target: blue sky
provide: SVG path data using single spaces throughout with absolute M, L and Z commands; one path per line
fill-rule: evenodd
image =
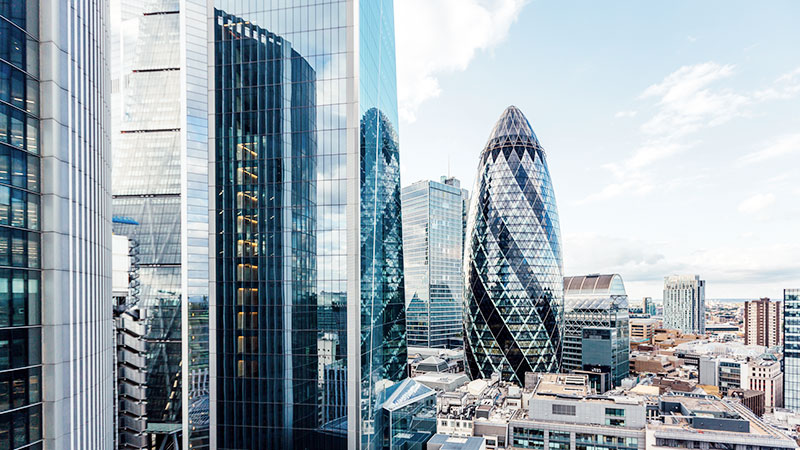
M 622 275 L 633 302 L 644 295 L 660 298 L 664 276 L 673 273 L 697 273 L 707 280 L 707 298 L 781 297 L 783 288 L 800 287 L 800 26 L 800 2 L 677 1 L 665 2 L 555 2 L 515 0 L 396 0 L 402 184 L 439 177 L 449 171 L 471 190 L 480 152 L 495 121 L 507 105 L 516 104 L 527 116 L 546 150 L 559 206 L 566 275 L 613 271 Z

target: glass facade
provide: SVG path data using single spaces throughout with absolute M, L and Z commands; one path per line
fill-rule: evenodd
M 559 223 L 554 192 L 544 152 L 528 121 L 518 108 L 511 106 L 505 111 L 496 125 L 481 155 L 476 182 L 470 205 L 465 258 L 466 300 L 468 310 L 465 319 L 465 355 L 470 378 L 489 378 L 493 372 L 500 372 L 503 379 L 523 385 L 525 372 L 558 372 L 561 365 L 563 282 Z
M 615 275 L 596 275 L 564 277 L 564 325 L 562 370 L 599 370 L 609 373 L 616 387 L 629 373 L 629 322 L 628 299 L 621 276 Z M 590 328 L 595 331 L 587 335 L 586 328 Z M 584 346 L 589 346 L 596 351 L 587 351 Z
M 403 219 L 403 241 L 408 345 L 426 347 L 449 348 L 462 346 L 463 284 L 463 215 L 465 194 L 458 186 L 432 181 L 420 181 L 404 188 L 401 195 Z
M 213 145 L 215 194 L 212 236 L 215 257 L 214 298 L 211 321 L 217 332 L 211 361 L 217 393 L 211 404 L 211 445 L 220 448 L 345 448 L 349 439 L 364 448 L 379 448 L 389 443 L 389 426 L 382 408 L 387 388 L 406 375 L 405 332 L 393 16 L 392 0 L 362 2 L 357 12 L 348 1 L 254 2 L 216 0 L 214 18 Z M 347 404 L 362 406 L 348 415 Z M 357 23 L 356 36 L 347 33 Z
M 786 408 L 796 411 L 800 411 L 800 289 L 785 289 L 784 294 L 784 395 L 784 403 Z
M 40 198 L 39 80 L 38 1 L 8 0 L 0 2 L 0 449 L 42 448 L 42 351 Z
M 133 220 L 113 223 L 114 234 L 130 237 L 139 244 L 140 306 L 145 316 L 145 341 L 146 416 L 149 429 L 165 433 L 179 431 L 182 418 L 182 381 L 181 304 L 183 293 L 182 279 L 181 228 L 185 215 L 182 211 L 181 159 L 182 145 L 181 105 L 180 16 L 177 1 L 125 1 L 121 2 L 121 25 L 114 33 L 115 44 L 127 55 L 122 61 L 115 60 L 112 67 L 114 114 L 112 123 L 114 152 L 113 156 L 112 203 L 114 215 Z

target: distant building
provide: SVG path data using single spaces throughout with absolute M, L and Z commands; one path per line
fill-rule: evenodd
M 642 304 L 642 313 L 647 314 L 651 316 L 656 316 L 657 312 L 656 306 L 652 298 L 653 297 L 644 297 Z
M 750 345 L 757 345 L 771 347 L 782 345 L 783 341 L 783 305 L 781 301 L 772 302 L 769 298 L 763 298 L 759 300 L 749 301 L 745 303 L 744 312 L 745 344 Z
M 407 311 L 406 325 L 409 345 L 442 348 L 461 347 L 463 322 L 463 250 L 466 191 L 461 189 L 458 179 L 443 177 L 442 181 L 420 181 L 402 189 L 401 194 L 403 229 L 405 288 Z
M 763 392 L 765 396 L 765 408 L 767 412 L 772 412 L 777 408 L 783 407 L 784 401 L 784 374 L 782 370 L 781 363 L 777 358 L 766 358 L 751 360 L 748 364 L 748 388 L 754 390 Z
M 785 407 L 800 413 L 800 289 L 786 289 L 784 292 L 784 342 L 783 346 L 784 360 L 784 399 Z
M 652 345 L 655 331 L 658 325 L 658 321 L 654 319 L 631 318 L 630 321 L 630 339 L 631 343 L 640 344 Z
M 590 370 L 610 373 L 613 385 L 618 385 L 628 374 L 628 360 L 630 351 L 628 318 L 628 300 L 622 279 L 618 274 L 606 275 L 593 274 L 584 276 L 564 277 L 564 333 L 562 371 Z
M 700 279 L 699 275 L 673 275 L 665 277 L 663 296 L 664 320 L 664 327 L 668 329 L 676 329 L 686 333 L 696 333 L 701 334 L 705 333 L 705 281 Z

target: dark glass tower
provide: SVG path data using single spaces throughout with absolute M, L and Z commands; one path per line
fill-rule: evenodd
M 210 304 L 211 351 L 210 447 L 222 449 L 252 449 L 383 448 L 390 438 L 384 405 L 393 385 L 406 376 L 406 363 L 399 168 L 399 149 L 394 50 L 393 1 L 381 0 L 357 3 L 341 0 L 288 7 L 284 0 L 252 2 L 216 0 L 213 27 L 214 60 L 211 134 L 213 167 L 210 227 L 212 296 Z
M 316 103 L 315 71 L 287 40 L 238 17 L 217 10 L 215 21 L 216 110 L 217 230 L 216 288 L 218 317 L 217 349 L 217 379 L 219 408 L 219 448 L 312 448 L 312 433 L 295 433 L 295 428 L 314 430 L 318 425 L 316 273 Z
M 555 197 L 544 151 L 526 118 L 517 107 L 508 107 L 495 126 L 481 155 L 477 178 L 469 211 L 465 264 L 467 311 L 465 315 L 465 352 L 469 375 L 473 378 L 489 377 L 495 372 L 500 372 L 503 379 L 523 384 L 525 372 L 555 372 L 560 370 L 561 358 L 563 295 L 562 261 L 559 223 Z

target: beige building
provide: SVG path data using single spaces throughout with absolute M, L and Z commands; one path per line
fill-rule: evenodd
M 781 301 L 772 302 L 767 298 L 746 302 L 744 310 L 745 345 L 757 345 L 769 347 L 780 346 L 783 342 L 783 305 Z
M 773 412 L 774 408 L 783 407 L 784 403 L 783 398 L 783 389 L 784 375 L 781 369 L 781 364 L 779 360 L 760 359 L 750 361 L 747 367 L 748 371 L 749 389 L 765 392 L 765 408 L 767 412 Z
M 658 325 L 658 321 L 654 319 L 631 318 L 629 323 L 630 325 L 630 339 L 631 343 L 652 345 L 655 331 Z

